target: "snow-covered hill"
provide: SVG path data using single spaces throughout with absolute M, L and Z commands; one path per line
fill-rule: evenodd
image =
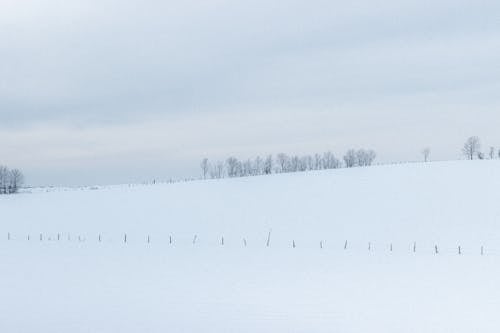
M 333 248 L 343 247 L 345 239 L 362 243 L 373 242 L 375 247 L 392 242 L 402 246 L 416 241 L 427 245 L 437 243 L 453 247 L 459 243 L 472 246 L 500 244 L 500 206 L 497 201 L 500 196 L 500 161 L 462 161 L 358 168 L 256 177 L 144 186 L 114 186 L 109 188 L 40 192 L 0 198 L 0 208 L 3 216 L 2 231 L 11 232 L 14 238 L 23 238 L 29 233 L 53 238 L 59 233 L 85 236 L 89 240 L 95 240 L 99 232 L 108 240 L 119 240 L 123 233 L 128 233 L 130 241 L 142 242 L 148 234 L 157 242 L 164 241 L 170 234 L 179 241 L 191 243 L 192 238 L 197 234 L 200 246 L 216 245 L 223 235 L 229 245 L 240 246 L 244 237 L 250 245 L 264 244 L 269 230 L 273 229 L 272 240 L 275 247 L 289 246 L 294 238 L 298 247 L 318 247 L 321 240 Z
M 7 332 L 378 332 L 495 332 L 500 326 L 497 311 L 500 304 L 500 216 L 500 161 L 459 161 L 370 167 L 258 177 L 144 186 L 118 186 L 84 189 L 40 191 L 0 197 L 1 230 L 5 236 L 0 242 L 2 300 L 0 304 L 0 330 Z M 266 248 L 266 238 L 272 229 L 270 246 Z

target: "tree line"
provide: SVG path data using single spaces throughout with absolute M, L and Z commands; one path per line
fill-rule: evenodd
M 348 168 L 361 166 L 368 166 L 372 165 L 376 157 L 376 153 L 372 150 L 358 149 L 360 150 L 349 149 L 340 160 L 330 151 L 321 154 L 308 155 L 302 156 L 292 155 L 292 156 L 282 153 L 275 155 L 268 155 L 264 158 L 258 156 L 253 159 L 240 160 L 235 157 L 230 157 L 222 161 L 211 162 L 205 157 L 200 164 L 203 179 L 211 178 L 213 179 L 229 177 L 238 177 L 264 175 L 276 173 L 282 173 L 299 172 L 313 170 L 335 169 L 344 167 Z M 467 139 L 461 150 L 461 154 L 468 160 L 481 159 L 491 159 L 500 158 L 500 150 L 492 146 L 488 148 L 487 153 L 483 153 L 480 139 L 476 136 L 472 136 Z M 421 151 L 425 162 L 430 161 L 431 149 L 428 146 Z
M 271 154 L 263 158 L 259 156 L 253 159 L 240 160 L 233 156 L 221 161 L 211 162 L 205 157 L 200 164 L 203 179 L 211 178 L 215 179 L 229 177 L 239 177 L 265 175 L 276 173 L 281 173 L 300 172 L 312 170 L 316 170 L 335 169 L 343 167 L 349 168 L 359 166 L 367 166 L 372 165 L 376 157 L 376 153 L 372 150 L 359 149 L 359 150 L 349 149 L 340 161 L 333 153 L 329 151 L 322 154 L 300 156 L 294 155 L 291 156 L 284 153 L 280 153 L 275 156 Z
M 462 153 L 465 158 L 469 160 L 480 159 L 485 159 L 489 156 L 489 159 L 493 159 L 497 157 L 500 158 L 500 149 L 496 151 L 495 147 L 489 147 L 487 155 L 482 152 L 482 147 L 480 138 L 476 136 L 472 136 L 467 139 L 462 149 Z
M 482 149 L 481 139 L 477 136 L 470 136 L 465 142 L 462 147 L 460 152 L 462 157 L 468 160 L 480 159 L 479 160 L 500 158 L 500 149 L 496 148 L 493 146 L 488 146 L 486 154 Z M 430 159 L 431 150 L 428 146 L 421 151 L 425 162 L 428 162 Z
M 22 172 L 18 169 L 10 170 L 8 167 L 0 165 L 0 194 L 10 194 L 17 193 L 24 182 L 24 176 Z

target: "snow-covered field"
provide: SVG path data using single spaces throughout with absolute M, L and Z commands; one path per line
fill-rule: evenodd
M 258 177 L 144 186 L 115 186 L 96 189 L 51 190 L 0 197 L 1 230 L 4 235 L 0 241 L 0 332 L 13 332 L 352 332 L 497 332 L 500 328 L 500 204 L 500 161 L 462 161 L 372 167 Z M 268 232 L 272 229 L 270 246 L 266 247 Z

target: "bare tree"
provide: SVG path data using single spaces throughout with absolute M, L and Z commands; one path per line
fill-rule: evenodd
M 301 171 L 300 160 L 301 159 L 297 156 L 293 156 L 290 160 L 289 167 L 289 171 L 294 172 L 296 172 Z
M 217 162 L 215 167 L 218 179 L 219 178 L 224 178 L 224 163 L 219 161 L 220 162 Z
M 429 161 L 431 150 L 429 147 L 427 147 L 422 150 L 422 154 L 424 158 L 424 161 L 427 162 Z
M 240 175 L 241 173 L 241 163 L 234 157 L 230 157 L 226 160 L 227 172 L 228 177 L 236 177 Z
M 303 172 L 308 170 L 308 158 L 307 156 L 303 156 L 299 158 L 298 162 L 298 166 L 297 171 Z
M 332 169 L 339 168 L 340 166 L 340 162 L 335 156 L 332 152 L 328 151 L 323 154 L 322 160 L 321 164 L 323 169 Z
M 345 163 L 345 165 L 348 169 L 349 168 L 356 166 L 357 162 L 357 155 L 355 150 L 353 149 L 351 149 L 347 151 L 343 158 Z
M 357 165 L 360 166 L 370 166 L 373 162 L 376 156 L 376 153 L 372 150 L 367 150 L 361 149 L 356 152 L 356 157 Z
M 287 172 L 289 169 L 290 159 L 287 155 L 283 153 L 279 153 L 276 158 L 276 161 L 279 169 L 277 170 L 280 172 Z
M 359 166 L 365 166 L 365 161 L 366 157 L 365 157 L 367 153 L 366 152 L 364 149 L 360 149 L 355 152 L 356 159 L 356 165 Z
M 9 180 L 9 173 L 10 173 L 8 168 L 4 166 L 0 165 L 0 194 L 6 194 L 7 192 Z
M 200 165 L 202 170 L 203 178 L 204 179 L 206 179 L 209 169 L 209 162 L 208 158 L 204 158 L 201 163 Z
M 267 175 L 272 173 L 274 160 L 272 155 L 268 155 L 265 160 L 264 162 L 263 169 L 263 173 Z
M 476 136 L 474 136 L 467 139 L 462 150 L 463 155 L 469 160 L 473 160 L 475 156 L 479 154 L 481 149 L 480 139 Z
M 254 170 L 252 162 L 250 159 L 248 159 L 242 163 L 242 176 L 253 176 L 254 174 Z
M 263 161 L 261 157 L 259 156 L 257 156 L 254 161 L 253 166 L 253 174 L 256 175 L 261 175 L 263 172 Z
M 212 165 L 210 167 L 210 177 L 213 179 L 219 179 L 224 177 L 224 163 L 220 161 L 219 161 Z
M 210 169 L 209 173 L 212 180 L 213 179 L 217 179 L 221 177 L 218 177 L 217 170 L 215 166 L 212 166 Z
M 20 170 L 16 169 L 10 171 L 10 183 L 9 187 L 11 193 L 17 193 L 19 189 L 19 187 L 23 185 L 24 181 L 24 176 Z
M 315 170 L 319 170 L 323 168 L 323 162 L 322 158 L 320 154 L 315 154 L 314 157 L 314 168 Z
M 369 150 L 367 151 L 366 160 L 366 166 L 371 166 L 375 160 L 377 155 L 376 154 L 374 150 Z
M 305 170 L 313 170 L 314 168 L 314 161 L 312 156 L 308 155 L 307 155 L 302 158 L 302 162 L 304 165 Z

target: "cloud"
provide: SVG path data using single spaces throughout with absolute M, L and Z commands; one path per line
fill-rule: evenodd
M 443 140 L 444 134 L 456 141 L 457 133 L 465 136 L 466 123 L 474 119 L 474 128 L 500 143 L 500 138 L 488 133 L 499 103 L 497 91 L 500 82 L 496 56 L 500 50 L 500 32 L 497 15 L 500 5 L 497 1 L 388 1 L 376 0 L 355 2 L 316 0 L 306 2 L 295 0 L 285 2 L 212 0 L 206 1 L 105 0 L 99 1 L 5 0 L 0 15 L 0 137 L 17 138 L 0 147 L 0 156 L 22 166 L 71 165 L 72 172 L 99 164 L 103 169 L 101 178 L 107 177 L 116 164 L 149 163 L 152 175 L 174 163 L 169 172 L 178 174 L 199 155 L 251 154 L 260 151 L 321 149 L 330 147 L 344 150 L 345 146 L 372 143 L 387 159 L 408 158 L 406 146 L 428 145 Z M 430 127 L 436 130 L 419 143 L 415 136 Z M 385 136 L 404 135 L 407 141 L 396 144 Z M 48 183 L 54 178 L 42 176 Z

